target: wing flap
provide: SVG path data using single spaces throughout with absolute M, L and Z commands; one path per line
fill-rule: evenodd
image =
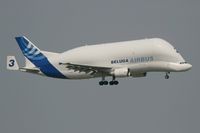
M 70 70 L 74 70 L 74 72 L 78 71 L 79 72 L 84 72 L 88 74 L 90 73 L 92 75 L 99 73 L 109 74 L 112 68 L 107 67 L 95 66 L 86 65 L 80 64 L 66 63 L 59 63 L 59 65 L 63 65 Z

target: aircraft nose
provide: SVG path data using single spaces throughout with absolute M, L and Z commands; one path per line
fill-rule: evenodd
M 186 63 L 186 69 L 189 70 L 192 68 L 192 65 L 188 63 L 187 65 Z
M 191 69 L 192 67 L 192 65 L 188 63 L 184 64 L 182 64 L 183 70 L 183 71 L 187 71 Z
M 181 64 L 171 64 L 171 68 L 175 71 L 180 71 L 178 72 L 186 71 L 190 70 L 192 67 L 192 65 L 188 63 L 183 63 Z

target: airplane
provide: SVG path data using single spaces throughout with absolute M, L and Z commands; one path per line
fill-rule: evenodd
M 75 48 L 62 53 L 57 53 L 46 51 L 41 50 L 37 47 L 30 41 L 24 36 L 15 37 L 15 38 L 25 58 L 25 67 L 19 67 L 17 62 L 15 56 L 7 56 L 7 70 L 19 70 L 25 72 L 36 74 L 49 77 L 65 79 L 77 79 L 102 78 L 99 82 L 99 86 L 108 85 L 118 85 L 119 81 L 115 78 L 133 77 L 137 78 L 141 77 L 145 77 L 149 72 L 165 72 L 165 79 L 168 79 L 170 72 L 182 72 L 190 70 L 192 67 L 192 65 L 186 62 L 178 51 L 168 42 L 160 38 L 154 38 L 137 40 L 121 42 L 108 43 L 104 44 L 88 45 Z M 112 79 L 109 83 L 105 78 L 110 76 Z

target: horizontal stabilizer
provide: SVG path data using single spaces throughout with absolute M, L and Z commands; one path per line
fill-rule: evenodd
M 29 68 L 23 67 L 18 69 L 20 69 L 20 71 L 34 73 L 39 73 L 41 71 L 37 68 Z

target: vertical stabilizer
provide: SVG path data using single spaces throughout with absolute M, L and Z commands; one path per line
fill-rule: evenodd
M 29 61 L 26 61 L 26 66 L 30 65 L 33 66 L 33 65 L 39 69 L 40 69 L 41 72 L 47 76 L 52 77 L 62 78 L 66 78 L 54 65 L 49 62 L 49 58 L 43 53 L 46 53 L 42 51 L 38 48 L 30 41 L 24 36 L 20 36 L 15 38 L 23 54 Z

